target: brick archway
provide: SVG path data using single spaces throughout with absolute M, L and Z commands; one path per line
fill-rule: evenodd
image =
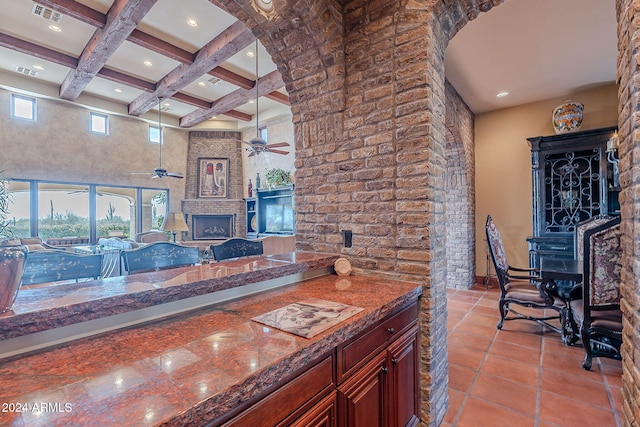
M 257 35 L 278 66 L 290 95 L 295 129 L 297 221 L 298 248 L 339 253 L 350 258 L 356 272 L 416 281 L 424 285 L 421 312 L 421 414 L 424 425 L 439 425 L 447 410 L 446 289 L 446 149 L 444 51 L 450 39 L 467 23 L 504 0 L 414 0 L 369 2 L 326 0 L 281 0 L 274 3 L 279 15 L 271 21 L 255 11 L 250 0 L 211 0 L 247 24 Z M 640 111 L 635 80 L 640 76 L 633 53 L 640 50 L 640 8 L 631 0 L 617 0 L 621 57 L 617 72 L 620 77 L 620 134 L 623 139 L 621 164 L 623 226 L 625 315 L 627 320 L 624 366 L 625 416 L 631 426 L 634 416 L 631 402 L 640 402 L 640 361 L 634 361 L 633 331 L 640 328 L 637 312 L 640 274 L 640 126 L 630 119 Z M 353 230 L 353 248 L 343 248 L 341 229 Z

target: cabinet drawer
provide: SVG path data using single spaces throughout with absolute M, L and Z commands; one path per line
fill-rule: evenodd
M 377 350 L 387 345 L 398 337 L 411 326 L 417 322 L 417 302 L 393 315 L 374 328 L 364 333 L 349 343 L 338 348 L 338 383 L 352 371 L 363 364 L 374 355 Z
M 272 427 L 309 402 L 313 404 L 324 396 L 328 391 L 334 387 L 333 372 L 333 357 L 329 356 L 267 396 L 228 422 L 224 424 L 225 427 L 230 426 L 242 427 L 247 426 L 257 427 L 261 426 Z

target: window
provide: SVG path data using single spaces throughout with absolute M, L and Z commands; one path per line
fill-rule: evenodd
M 265 141 L 267 141 L 267 127 L 265 126 L 259 128 L 259 134 L 260 138 L 261 138 Z
M 35 121 L 36 111 L 36 100 L 33 98 L 26 97 L 18 95 L 12 94 L 11 101 L 11 117 L 16 118 L 28 120 Z
M 37 181 L 11 180 L 8 187 L 12 200 L 9 213 L 9 228 L 16 237 L 38 236 L 44 239 L 53 238 L 75 237 L 87 239 L 91 244 L 95 244 L 103 237 L 123 237 L 133 238 L 138 233 L 161 228 L 168 209 L 169 192 L 165 189 L 151 189 L 136 187 L 121 187 L 101 186 L 93 184 L 78 184 Z
M 160 143 L 161 130 L 160 128 L 156 126 L 150 125 L 149 128 L 149 142 L 154 143 Z
M 108 116 L 106 115 L 90 112 L 90 129 L 92 133 L 102 134 L 104 135 L 108 134 Z

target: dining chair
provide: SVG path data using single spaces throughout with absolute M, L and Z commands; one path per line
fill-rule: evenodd
M 256 255 L 263 255 L 263 245 L 261 241 L 251 240 L 243 238 L 230 238 L 219 244 L 210 245 L 210 248 L 216 261 L 233 258 Z
M 557 320 L 561 326 L 565 320 L 561 317 L 566 314 L 566 305 L 564 301 L 545 292 L 539 270 L 534 268 L 517 268 L 509 265 L 500 232 L 492 218 L 488 214 L 485 227 L 488 245 L 498 281 L 500 289 L 499 305 L 500 319 L 497 328 L 502 329 L 504 322 L 510 320 L 526 320 L 535 322 L 556 332 L 562 333 L 561 327 L 551 323 L 552 320 Z M 542 314 L 538 316 L 521 313 L 513 309 L 511 305 L 518 305 L 542 310 Z M 544 310 L 550 310 L 554 313 L 548 316 Z
M 591 369 L 593 357 L 605 357 L 621 360 L 620 348 L 622 343 L 622 313 L 620 307 L 621 261 L 620 230 L 620 217 L 597 221 L 596 225 L 582 230 L 582 236 L 575 239 L 581 243 L 581 248 L 576 250 L 582 255 L 583 270 L 582 298 L 572 302 L 572 312 L 576 323 L 580 329 L 580 334 L 585 354 L 582 366 L 586 371 Z
M 139 248 L 124 250 L 120 251 L 121 263 L 121 273 L 133 274 L 194 265 L 199 262 L 199 251 L 197 247 L 187 247 L 172 242 L 164 241 L 157 241 Z

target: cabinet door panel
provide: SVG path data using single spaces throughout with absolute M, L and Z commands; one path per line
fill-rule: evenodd
M 334 391 L 328 396 L 312 408 L 290 425 L 292 427 L 337 427 L 336 411 L 337 401 L 336 392 Z
M 338 388 L 339 400 L 340 425 L 344 427 L 380 427 L 386 425 L 385 420 L 387 415 L 386 404 L 386 386 L 387 369 L 385 365 L 386 353 L 382 352 L 346 381 Z
M 391 420 L 390 425 L 399 427 L 414 426 L 418 424 L 419 420 L 419 404 L 418 393 L 419 389 L 418 380 L 418 362 L 417 327 L 415 327 L 396 342 L 389 348 L 388 352 L 390 359 L 390 376 L 392 383 L 390 401 Z

